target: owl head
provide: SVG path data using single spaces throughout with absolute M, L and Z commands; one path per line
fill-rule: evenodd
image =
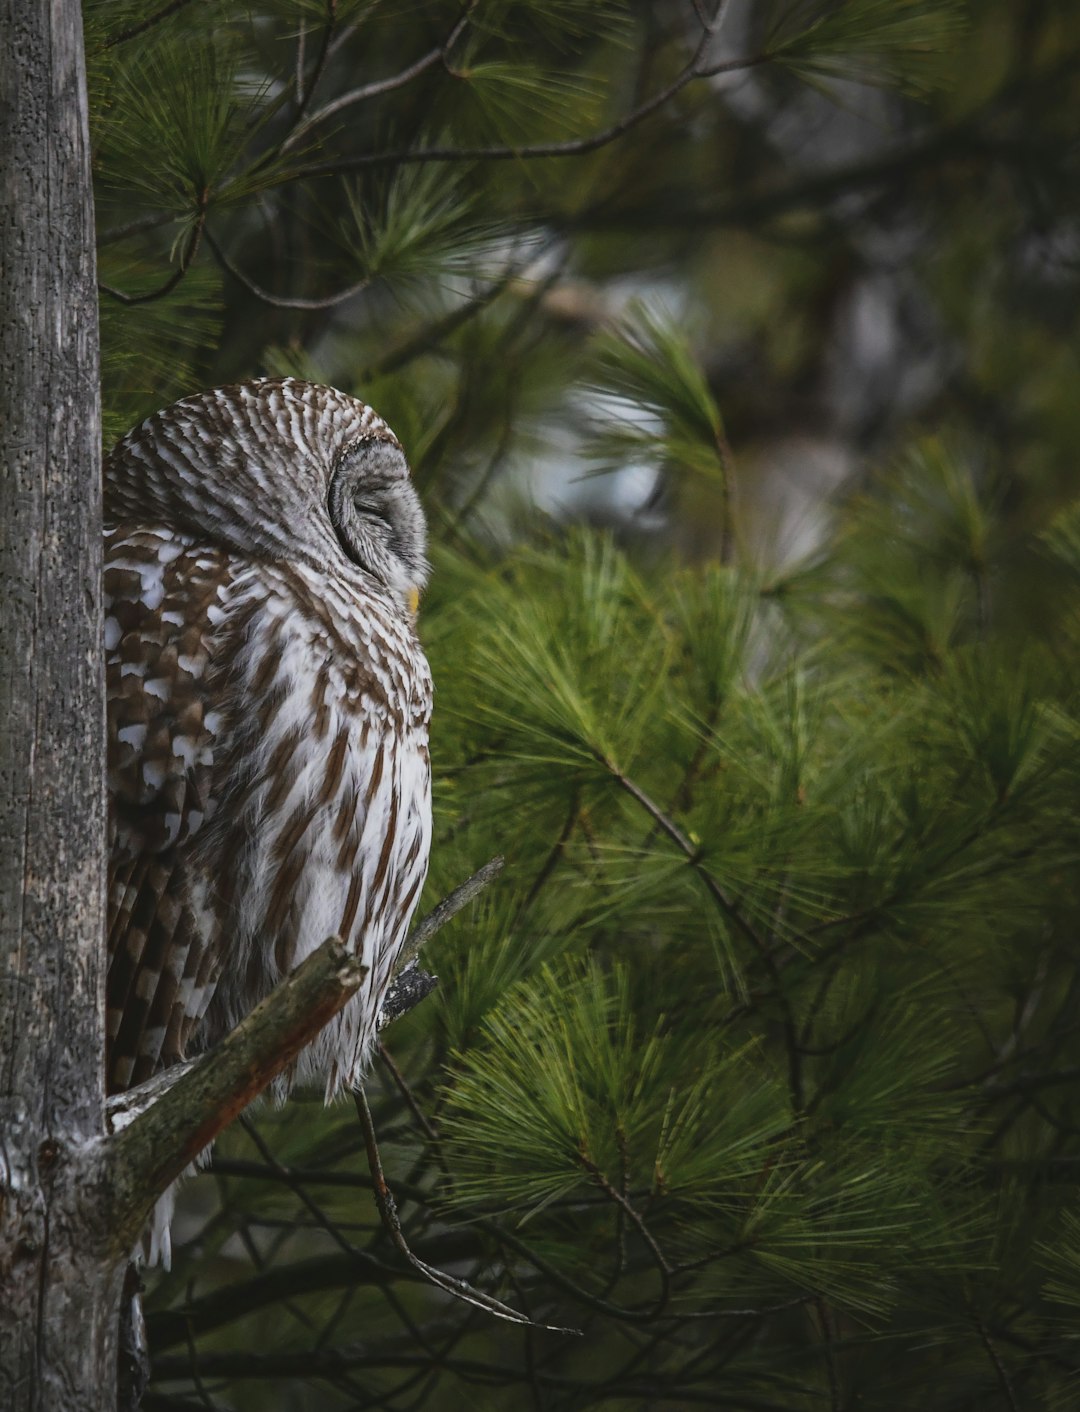
M 343 448 L 336 457 L 330 479 L 327 501 L 328 515 L 342 549 L 350 560 L 407 598 L 419 592 L 427 577 L 425 518 L 402 449 L 390 432 L 386 437 L 362 437 Z
M 428 574 L 425 518 L 396 435 L 369 406 L 334 389 L 289 378 L 266 378 L 219 388 L 180 401 L 155 414 L 123 437 L 104 464 L 106 524 L 162 524 L 203 542 L 253 557 L 304 561 L 321 570 L 361 571 L 413 607 Z

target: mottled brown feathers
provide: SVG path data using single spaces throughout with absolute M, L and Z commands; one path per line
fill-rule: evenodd
M 106 464 L 106 567 L 110 820 L 108 1024 L 110 1087 L 124 1088 L 214 1041 L 330 933 L 370 957 L 371 973 L 357 997 L 300 1060 L 295 1071 L 333 1089 L 359 1080 L 392 967 L 423 885 L 430 842 L 430 772 L 426 743 L 432 685 L 408 607 L 425 576 L 423 519 L 395 437 L 368 407 L 332 390 L 281 378 L 219 389 L 160 412 L 122 441 Z M 364 498 L 362 525 L 350 509 L 354 494 Z

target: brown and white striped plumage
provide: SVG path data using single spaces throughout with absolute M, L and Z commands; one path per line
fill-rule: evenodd
M 371 966 L 362 990 L 299 1059 L 295 1077 L 322 1081 L 328 1094 L 358 1081 L 373 1039 L 377 1016 L 426 874 L 431 831 L 428 738 L 432 680 L 412 625 L 417 595 L 426 575 L 424 519 L 399 444 L 373 410 L 337 391 L 289 379 L 264 379 L 188 398 L 150 418 L 121 441 L 105 464 L 106 624 L 111 838 L 107 1015 L 109 1087 L 122 1090 L 218 1039 L 327 936 L 337 934 Z

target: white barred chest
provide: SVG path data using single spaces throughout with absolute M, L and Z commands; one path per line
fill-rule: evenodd
M 430 770 L 427 735 L 432 693 L 429 670 L 406 613 L 393 594 L 356 570 L 337 575 L 295 565 L 250 561 L 160 528 L 142 527 L 110 536 L 106 577 L 112 851 L 109 1017 L 113 1083 L 122 1086 L 215 1041 L 328 936 L 337 935 L 367 959 L 370 970 L 361 991 L 300 1060 L 299 1076 L 317 1078 L 331 1091 L 359 1079 L 383 998 L 425 878 L 431 833 Z
M 234 578 L 224 595 L 222 628 L 231 641 L 229 671 L 213 673 L 229 728 L 215 748 L 211 810 L 194 883 L 199 913 L 221 929 L 217 944 L 221 967 L 207 1016 L 206 1043 L 238 1022 L 270 988 L 332 934 L 365 956 L 370 970 L 359 993 L 301 1058 L 298 1076 L 324 1081 L 328 1092 L 358 1080 L 374 1035 L 377 1016 L 424 882 L 431 839 L 430 769 L 427 733 L 431 707 L 431 678 L 407 617 L 385 590 L 358 597 L 353 586 L 294 566 L 262 565 L 248 567 Z

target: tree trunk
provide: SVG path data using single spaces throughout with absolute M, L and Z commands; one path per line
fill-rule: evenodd
M 85 73 L 79 6 L 61 0 L 0 0 L 0 644 L 0 1391 L 5 1410 L 115 1408 L 115 1346 L 122 1259 L 111 1249 L 102 1144 L 105 815 L 101 597 L 100 429 L 97 312 Z

